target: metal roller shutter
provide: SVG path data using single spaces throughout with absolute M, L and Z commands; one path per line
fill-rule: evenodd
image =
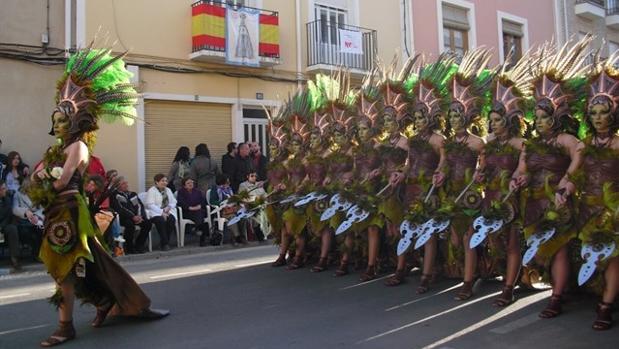
M 173 159 L 179 147 L 184 145 L 189 147 L 193 157 L 195 146 L 200 143 L 207 144 L 212 158 L 220 165 L 221 157 L 226 151 L 226 145 L 232 140 L 231 123 L 231 105 L 223 104 L 159 101 L 150 100 L 145 102 L 145 155 L 146 189 L 152 185 L 154 175 L 161 172 L 167 175 Z

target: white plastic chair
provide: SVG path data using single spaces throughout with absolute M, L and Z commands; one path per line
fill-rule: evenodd
M 184 247 L 185 233 L 186 229 L 186 225 L 189 224 L 193 225 L 195 224 L 192 220 L 183 218 L 183 211 L 181 207 L 177 206 L 178 222 L 178 228 L 177 226 L 178 232 L 177 237 L 179 240 L 179 247 Z
M 217 230 L 223 234 L 225 225 L 228 219 L 221 217 L 221 211 L 224 206 L 222 205 L 212 205 L 210 202 L 210 195 L 212 189 L 208 189 L 206 195 L 206 199 L 207 203 L 206 208 L 207 212 L 207 216 L 209 220 L 208 225 L 209 223 L 209 229 L 213 230 L 212 227 L 214 223 L 213 220 L 213 215 L 215 220 L 217 223 Z M 223 239 L 222 237 L 220 245 L 224 244 L 223 243 Z

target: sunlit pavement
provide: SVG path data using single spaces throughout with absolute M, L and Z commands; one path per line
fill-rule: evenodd
M 89 324 L 94 316 L 94 310 L 91 306 L 76 307 L 75 320 L 79 338 L 61 347 L 69 348 L 382 348 L 619 348 L 619 326 L 603 333 L 594 332 L 590 327 L 595 315 L 595 299 L 574 300 L 564 306 L 564 314 L 553 320 L 538 319 L 537 314 L 546 304 L 549 292 L 517 291 L 518 301 L 504 309 L 493 308 L 491 303 L 500 290 L 499 282 L 486 282 L 481 285 L 475 297 L 465 302 L 453 301 L 459 282 L 447 280 L 434 285 L 426 295 L 414 295 L 419 276 L 411 276 L 407 284 L 394 288 L 383 287 L 384 278 L 363 284 L 358 283 L 358 272 L 342 278 L 334 278 L 332 269 L 319 274 L 310 273 L 308 268 L 293 271 L 269 267 L 277 252 L 273 246 L 259 246 L 188 255 L 162 256 L 158 258 L 123 262 L 127 269 L 144 288 L 153 301 L 153 306 L 172 310 L 172 316 L 160 321 L 148 322 L 118 318 L 108 320 L 103 328 L 93 329 Z M 52 293 L 53 285 L 49 277 L 39 271 L 0 279 L 0 348 L 33 348 L 55 329 L 56 321 L 54 309 L 45 298 Z

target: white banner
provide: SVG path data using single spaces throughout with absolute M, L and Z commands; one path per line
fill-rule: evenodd
M 226 11 L 226 62 L 232 64 L 252 66 L 259 66 L 259 10 L 242 8 L 235 10 L 233 6 L 228 5 Z
M 340 45 L 340 52 L 342 53 L 363 54 L 362 45 L 362 33 L 358 31 L 354 31 L 342 29 L 338 29 L 339 33 Z

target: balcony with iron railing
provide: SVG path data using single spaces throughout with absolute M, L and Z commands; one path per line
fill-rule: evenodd
M 246 9 L 259 12 L 258 51 L 260 66 L 271 66 L 280 64 L 279 27 L 279 12 L 231 4 L 218 0 L 201 0 L 195 2 L 191 5 L 192 23 L 192 52 L 189 56 L 190 60 L 222 63 L 226 62 L 226 43 L 228 34 L 226 30 L 226 12 L 230 9 Z
M 619 1 L 617 0 L 607 0 L 606 5 L 606 25 L 611 28 L 614 29 L 619 29 Z
M 307 35 L 307 71 L 330 71 L 339 67 L 347 68 L 352 74 L 361 75 L 371 70 L 374 66 L 377 50 L 377 31 L 370 29 L 349 25 L 341 24 L 333 24 L 332 22 L 318 20 L 306 23 Z
M 577 0 L 575 4 L 575 14 L 584 18 L 591 20 L 603 19 L 605 16 L 605 0 Z

